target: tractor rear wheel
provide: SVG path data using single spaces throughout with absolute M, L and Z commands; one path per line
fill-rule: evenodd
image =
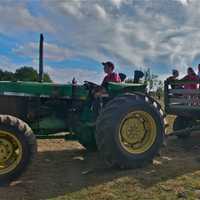
M 188 128 L 193 126 L 194 124 L 194 120 L 184 117 L 180 116 L 177 116 L 174 121 L 173 126 L 173 130 L 176 131 Z M 191 133 L 189 132 L 185 132 L 183 133 L 175 135 L 180 139 L 188 139 L 186 138 L 190 137 Z
M 26 169 L 36 152 L 36 140 L 35 136 L 29 126 L 24 122 L 19 119 L 12 116 L 6 115 L 0 115 L 0 184 L 6 184 L 13 180 L 17 178 L 23 173 L 24 173 Z
M 144 96 L 137 95 L 131 94 L 125 94 L 125 95 L 117 97 L 108 103 L 100 114 L 97 121 L 96 132 L 96 141 L 99 151 L 106 163 L 110 166 L 117 166 L 121 168 L 132 168 L 142 166 L 142 165 L 152 161 L 153 157 L 158 154 L 160 148 L 163 143 L 164 133 L 164 121 L 163 117 L 158 109 L 148 101 L 145 100 Z

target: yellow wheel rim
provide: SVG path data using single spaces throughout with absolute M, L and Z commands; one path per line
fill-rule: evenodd
M 155 121 L 150 114 L 144 111 L 135 111 L 126 115 L 122 121 L 120 125 L 119 134 L 120 143 L 124 150 L 125 149 L 128 153 L 135 154 L 140 154 L 146 152 L 153 144 L 156 138 L 156 134 L 157 130 Z
M 15 169 L 20 162 L 22 158 L 22 147 L 20 142 L 16 136 L 9 132 L 0 130 L 0 175 L 6 174 L 10 172 Z

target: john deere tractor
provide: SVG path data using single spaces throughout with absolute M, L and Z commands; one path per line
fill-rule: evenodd
M 107 165 L 111 167 L 116 166 L 123 169 L 139 167 L 150 162 L 158 152 L 163 142 L 164 132 L 164 115 L 159 103 L 146 94 L 146 85 L 137 83 L 130 84 L 122 83 L 108 83 L 103 92 L 101 86 L 85 81 L 84 85 L 68 84 L 59 84 L 42 82 L 43 62 L 43 38 L 41 35 L 40 46 L 40 78 L 38 82 L 0 82 L 0 183 L 9 182 L 20 176 L 27 168 L 31 160 L 32 161 L 37 150 L 37 143 L 36 139 L 53 139 L 62 138 L 66 140 L 77 140 L 88 150 L 93 151 L 97 150 L 100 154 Z

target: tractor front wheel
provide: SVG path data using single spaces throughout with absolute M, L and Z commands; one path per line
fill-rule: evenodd
M 0 115 L 0 184 L 4 185 L 15 179 L 21 175 L 26 169 L 33 157 L 36 151 L 36 139 L 29 126 L 21 120 L 9 115 Z

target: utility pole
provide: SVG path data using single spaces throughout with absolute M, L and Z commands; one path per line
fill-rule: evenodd
M 43 45 L 44 39 L 43 34 L 40 34 L 40 38 L 39 49 L 39 82 L 42 82 L 43 80 Z

